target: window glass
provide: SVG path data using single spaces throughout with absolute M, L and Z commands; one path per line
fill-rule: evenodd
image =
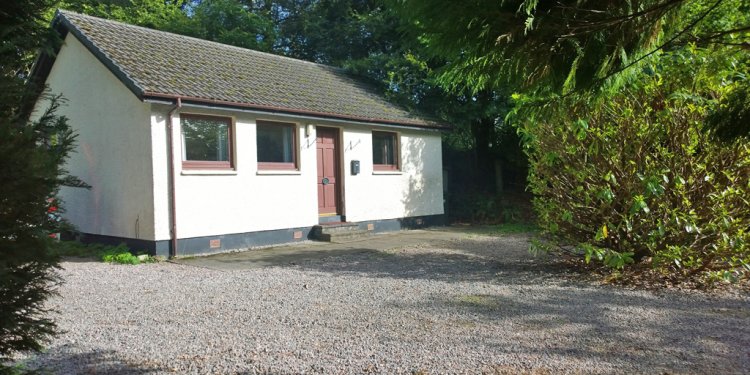
M 231 156 L 231 139 L 230 135 L 231 127 L 231 119 L 227 118 L 202 116 L 182 116 L 181 119 L 183 161 L 188 162 L 196 161 L 203 162 L 215 162 L 229 164 Z
M 373 163 L 376 167 L 383 166 L 393 169 L 397 168 L 397 139 L 395 133 L 387 132 L 373 132 Z
M 262 166 L 269 167 L 294 167 L 296 163 L 295 146 L 295 125 L 286 123 L 257 122 L 257 153 L 258 161 Z

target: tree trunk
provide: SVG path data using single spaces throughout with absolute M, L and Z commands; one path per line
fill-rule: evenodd
M 475 162 L 475 176 L 474 180 L 478 190 L 484 192 L 495 192 L 494 184 L 495 180 L 494 169 L 494 158 L 491 152 L 490 142 L 494 137 L 494 119 L 489 119 L 485 118 L 475 122 L 471 126 L 471 130 L 475 146 L 474 152 Z

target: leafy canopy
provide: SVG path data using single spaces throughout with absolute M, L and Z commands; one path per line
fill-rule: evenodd
M 395 0 L 404 18 L 412 22 L 408 31 L 421 40 L 431 54 L 446 59 L 449 64 L 441 71 L 440 82 L 450 88 L 467 88 L 476 91 L 488 88 L 509 86 L 524 92 L 563 92 L 595 86 L 654 52 L 673 48 L 687 43 L 732 45 L 750 47 L 750 23 L 747 16 L 750 12 L 750 4 L 741 0 L 567 0 L 556 1 L 520 0 L 474 0 L 458 2 L 447 0 Z

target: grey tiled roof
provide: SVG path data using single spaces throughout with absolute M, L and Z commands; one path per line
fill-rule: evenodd
M 368 86 L 347 75 L 343 70 L 327 66 L 126 24 L 65 11 L 59 11 L 57 21 L 80 40 L 141 99 L 165 97 L 230 106 L 246 107 L 262 110 L 389 124 L 425 127 L 444 127 L 439 123 L 413 114 L 387 101 Z

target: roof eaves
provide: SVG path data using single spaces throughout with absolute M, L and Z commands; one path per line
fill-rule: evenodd
M 64 12 L 57 10 L 53 23 L 59 22 L 67 31 L 72 33 L 95 57 L 101 62 L 132 92 L 140 99 L 143 100 L 144 89 L 140 86 L 118 65 L 102 51 L 72 22 L 66 17 Z
M 246 103 L 232 102 L 217 100 L 151 92 L 145 92 L 142 100 L 155 99 L 170 99 L 175 100 L 179 98 L 183 103 L 193 103 L 202 104 L 218 108 L 233 109 L 252 109 L 261 112 L 280 114 L 292 114 L 325 119 L 348 120 L 376 125 L 378 124 L 401 127 L 416 128 L 430 130 L 448 130 L 451 128 L 447 125 L 438 123 L 432 124 L 416 121 L 400 121 L 339 114 L 272 106 Z

